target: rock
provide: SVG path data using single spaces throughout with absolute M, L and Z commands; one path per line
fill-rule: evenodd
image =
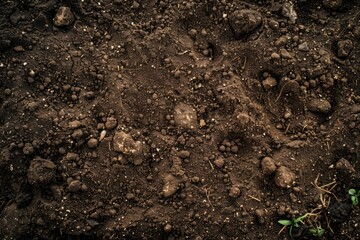
M 96 138 L 90 138 L 87 143 L 87 145 L 88 147 L 93 149 L 97 147 L 99 142 L 98 141 Z
M 190 129 L 194 129 L 197 125 L 197 114 L 194 108 L 190 105 L 184 103 L 180 103 L 175 106 L 175 110 L 174 119 L 176 124 L 184 128 Z
M 293 183 L 294 179 L 295 181 L 295 177 L 294 173 L 292 173 L 290 169 L 284 166 L 280 166 L 275 172 L 274 180 L 276 185 L 282 188 L 290 188 Z
M 172 225 L 168 224 L 167 223 L 164 227 L 164 232 L 167 232 L 168 233 L 172 231 Z
M 47 184 L 53 179 L 55 175 L 56 165 L 50 160 L 37 157 L 32 160 L 29 167 L 27 177 L 28 175 L 28 179 L 31 184 Z
M 109 130 L 110 130 L 114 129 L 117 125 L 117 119 L 113 117 L 108 117 L 105 123 L 105 128 Z
M 307 42 L 304 42 L 298 45 L 298 49 L 299 51 L 308 52 L 309 50 L 309 48 Z
M 186 159 L 190 157 L 190 152 L 185 150 L 183 150 L 179 152 L 179 157 L 183 159 Z
M 143 160 L 146 156 L 148 151 L 145 145 L 140 141 L 135 141 L 131 136 L 131 135 L 122 131 L 117 131 L 114 136 L 113 141 L 114 151 L 117 152 L 125 154 L 129 159 L 128 160 L 136 165 L 138 165 L 142 164 Z
M 277 39 L 274 43 L 274 44 L 276 47 L 280 47 L 284 46 L 289 42 L 291 38 L 289 36 L 285 35 L 286 36 L 282 36 Z
M 323 0 L 323 5 L 326 9 L 327 8 L 334 10 L 338 9 L 343 3 L 343 1 L 341 0 Z
M 215 159 L 214 163 L 216 167 L 221 168 L 224 166 L 225 162 L 223 157 L 217 157 L 219 158 Z
M 280 56 L 285 59 L 291 59 L 294 57 L 285 49 L 283 48 L 279 50 Z
M 69 122 L 69 128 L 72 129 L 76 129 L 82 127 L 83 125 L 79 120 L 76 120 Z
M 348 57 L 353 48 L 353 42 L 351 40 L 347 39 L 348 40 L 342 40 L 337 43 L 337 56 L 340 58 L 344 58 Z
M 265 219 L 266 211 L 262 209 L 256 209 L 255 212 L 255 214 L 259 223 L 261 224 L 265 223 Z
M 262 80 L 262 85 L 265 90 L 266 91 L 267 91 L 276 86 L 277 84 L 277 80 L 275 78 L 271 77 L 267 77 L 263 82 Z
M 177 178 L 171 174 L 169 174 L 164 177 L 164 185 L 162 191 L 162 193 L 165 198 L 169 197 L 174 194 L 175 194 L 178 189 L 179 186 L 181 181 Z
M 281 12 L 283 16 L 287 17 L 289 19 L 290 23 L 295 23 L 297 19 L 297 14 L 295 10 L 294 11 L 294 6 L 293 2 L 289 1 L 285 1 L 282 6 L 282 12 Z
M 229 196 L 233 198 L 236 198 L 240 196 L 241 192 L 241 190 L 236 186 L 232 186 L 229 191 Z
M 274 52 L 271 54 L 271 59 L 276 60 L 280 59 L 280 55 L 278 53 Z
M 322 99 L 314 99 L 310 101 L 307 106 L 309 110 L 310 111 L 316 113 L 329 113 L 331 109 L 331 103 L 330 105 L 329 101 Z
M 241 9 L 243 10 L 238 10 L 232 13 L 229 17 L 229 22 L 232 29 L 234 33 L 237 38 L 241 37 L 243 35 L 251 33 L 255 31 L 262 23 L 262 15 L 257 11 L 246 9 Z
M 352 165 L 347 159 L 343 158 L 340 159 L 340 160 L 336 162 L 335 168 L 338 170 L 342 171 L 348 174 L 351 174 L 355 172 L 355 168 Z
M 82 187 L 82 185 L 81 181 L 77 180 L 73 180 L 73 182 L 72 180 L 68 186 L 68 189 L 69 191 L 74 193 L 80 191 Z
M 55 26 L 60 27 L 64 26 L 68 26 L 74 23 L 75 19 L 74 15 L 69 7 L 65 7 L 63 6 L 59 8 L 55 16 L 54 21 L 53 21 Z
M 261 167 L 264 174 L 264 175 L 268 175 L 266 176 L 273 174 L 275 172 L 277 168 L 274 161 L 271 157 L 265 157 L 261 162 Z

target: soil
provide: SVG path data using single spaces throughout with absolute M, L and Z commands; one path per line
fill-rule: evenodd
M 360 209 L 350 201 L 349 189 L 360 189 L 360 84 L 359 80 L 360 2 L 355 0 L 298 0 L 288 1 L 274 0 L 188 0 L 89 0 L 85 1 L 45 0 L 3 0 L 0 9 L 0 239 L 7 239 L 322 239 L 359 239 Z M 277 221 L 294 219 L 307 214 L 297 227 L 283 229 Z M 324 235 L 316 237 L 311 229 L 325 229 Z

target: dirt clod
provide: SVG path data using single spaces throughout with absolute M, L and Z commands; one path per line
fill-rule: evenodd
M 28 171 L 28 179 L 31 184 L 47 184 L 54 178 L 55 174 L 56 166 L 51 160 L 45 159 L 38 157 L 37 157 L 32 160 L 31 161 Z
M 310 111 L 316 113 L 326 113 L 330 112 L 331 108 L 331 106 L 330 102 L 324 99 L 312 99 L 308 104 L 308 106 L 307 106 Z
M 264 174 L 265 175 L 269 176 L 269 175 L 273 174 L 276 170 L 277 168 L 274 161 L 271 157 L 266 157 L 262 159 L 261 163 L 261 167 Z
M 289 188 L 292 186 L 295 179 L 295 175 L 289 168 L 284 166 L 280 166 L 275 172 L 274 180 L 276 185 L 279 187 L 284 188 Z
M 262 23 L 262 15 L 258 11 L 247 9 L 241 9 L 243 10 L 238 10 L 233 13 L 229 16 L 229 19 L 230 25 L 233 30 L 236 37 L 238 38 L 245 34 L 248 34 L 254 32 Z
M 232 186 L 229 191 L 229 196 L 233 198 L 236 198 L 240 196 L 241 192 L 240 188 L 236 186 Z

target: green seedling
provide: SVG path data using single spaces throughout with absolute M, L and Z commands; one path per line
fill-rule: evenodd
M 289 234 L 292 238 L 292 231 L 294 227 L 298 228 L 299 227 L 299 223 L 303 223 L 302 221 L 306 218 L 308 217 L 309 213 L 307 213 L 297 218 L 289 220 L 279 220 L 278 223 L 284 226 L 282 230 L 280 232 L 285 228 L 289 226 L 290 227 L 289 232 Z
M 309 229 L 309 232 L 312 236 L 317 237 L 322 237 L 325 233 L 325 229 L 324 229 L 320 226 L 318 227 L 316 227 Z
M 357 205 L 359 204 L 360 191 L 356 191 L 355 189 L 349 189 L 348 193 L 349 193 L 351 201 L 352 201 L 352 205 L 356 206 Z

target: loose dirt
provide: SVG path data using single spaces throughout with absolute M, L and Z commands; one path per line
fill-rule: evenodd
M 77 1 L 54 0 L 3 0 L 0 9 L 0 239 L 296 239 L 359 239 L 360 207 L 352 204 L 348 190 L 360 190 L 360 85 L 359 79 L 360 3 L 355 0 L 273 0 L 188 0 L 96 0 Z M 278 221 L 294 219 L 304 216 L 298 226 L 284 228 Z

